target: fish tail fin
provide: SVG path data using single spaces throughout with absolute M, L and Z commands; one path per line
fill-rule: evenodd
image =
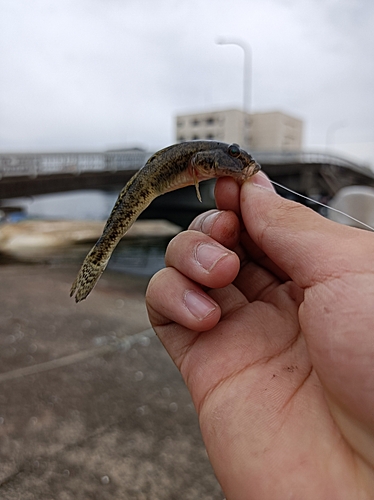
M 71 298 L 75 295 L 75 300 L 77 303 L 87 298 L 87 297 L 94 287 L 104 271 L 107 265 L 109 259 L 102 261 L 96 257 L 96 247 L 93 247 L 85 259 L 71 288 L 70 293 Z

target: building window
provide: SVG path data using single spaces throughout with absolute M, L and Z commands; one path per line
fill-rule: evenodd
M 195 134 L 195 135 L 192 136 L 192 140 L 199 140 L 199 136 Z
M 199 120 L 195 118 L 195 119 L 192 120 L 192 124 L 193 126 L 197 126 L 201 123 L 200 122 Z
M 180 142 L 184 142 L 186 140 L 184 136 L 179 136 L 177 140 Z
M 215 119 L 212 117 L 208 117 L 206 120 L 206 124 L 209 125 L 213 125 L 215 123 Z
M 214 134 L 207 134 L 206 139 L 209 140 L 214 140 L 215 138 Z

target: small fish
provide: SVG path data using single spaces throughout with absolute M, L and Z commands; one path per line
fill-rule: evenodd
M 230 176 L 243 181 L 258 172 L 261 167 L 250 155 L 236 144 L 229 144 L 213 141 L 189 141 L 170 146 L 155 153 L 146 163 L 129 181 L 121 192 L 106 223 L 102 235 L 86 257 L 76 279 L 71 288 L 70 296 L 75 296 L 76 303 L 85 299 L 92 290 L 105 269 L 115 247 L 140 215 L 157 196 L 190 185 L 195 185 L 197 196 L 200 201 L 199 182 L 207 179 L 224 176 Z

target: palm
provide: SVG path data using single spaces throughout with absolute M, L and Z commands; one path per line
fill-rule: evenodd
M 220 305 L 222 312 L 221 319 L 215 327 L 207 332 L 197 333 L 186 332 L 186 340 L 189 344 L 188 353 L 183 360 L 181 368 L 189 373 L 199 374 L 187 379 L 197 407 L 200 407 L 216 388 L 221 389 L 224 381 L 229 381 L 248 373 L 253 379 L 249 391 L 257 391 L 259 382 L 269 390 L 280 383 L 285 393 L 285 397 L 289 397 L 288 387 L 293 391 L 297 385 L 296 381 L 303 382 L 311 370 L 311 364 L 300 329 L 298 318 L 298 309 L 301 293 L 293 283 L 281 283 L 265 271 L 252 264 L 248 264 L 239 274 L 234 283 L 223 288 L 209 291 L 210 296 Z M 247 290 L 241 285 L 255 275 L 261 275 L 265 282 L 260 288 Z M 201 367 L 201 358 L 206 358 L 205 362 Z
M 332 450 L 339 434 L 333 423 L 318 379 L 312 366 L 298 319 L 298 302 L 294 297 L 300 294 L 292 283 L 278 284 L 275 278 L 270 291 L 258 290 L 257 301 L 254 296 L 246 297 L 233 285 L 209 292 L 224 310 L 220 322 L 210 331 L 193 335 L 189 332 L 189 346 L 185 346 L 188 353 L 181 364 L 181 369 L 200 415 L 201 430 L 213 464 L 223 484 L 227 465 L 232 458 L 230 452 L 248 456 L 248 451 L 254 460 L 252 465 L 266 473 L 270 468 L 280 479 L 294 463 L 302 463 L 304 457 L 308 457 L 308 467 L 320 457 L 320 449 L 316 445 L 323 437 L 324 447 L 329 440 L 329 455 L 324 462 L 320 463 L 321 473 L 334 453 L 338 456 L 340 449 Z M 246 439 L 237 431 L 244 423 L 247 432 Z M 247 275 L 248 268 L 241 272 Z M 268 452 L 262 455 L 264 448 Z M 236 300 L 232 301 L 233 294 Z

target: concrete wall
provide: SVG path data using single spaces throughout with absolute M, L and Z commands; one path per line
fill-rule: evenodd
M 267 113 L 256 113 L 251 116 L 251 136 L 250 141 L 251 149 L 259 151 L 293 151 L 302 149 L 302 134 L 303 124 L 301 120 L 281 112 L 269 112 Z

